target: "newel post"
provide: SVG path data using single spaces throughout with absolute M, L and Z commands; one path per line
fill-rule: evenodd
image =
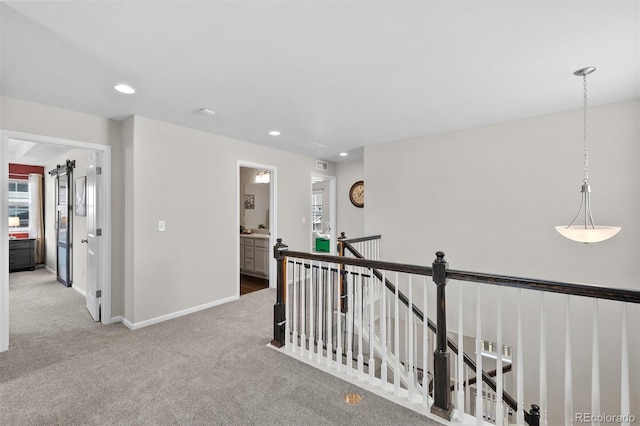
M 432 265 L 433 271 L 432 280 L 437 286 L 437 321 L 436 346 L 434 354 L 434 402 L 431 408 L 431 412 L 447 420 L 452 419 L 453 406 L 450 401 L 451 397 L 450 388 L 450 371 L 447 347 L 446 304 L 445 288 L 447 281 L 447 268 L 448 264 L 444 258 L 445 252 L 437 251 L 435 260 Z
M 345 272 L 344 264 L 341 263 L 339 266 L 339 274 L 340 298 L 341 302 L 340 305 L 341 313 L 347 313 L 347 288 L 344 282 L 344 278 Z M 341 232 L 341 234 L 338 238 L 337 249 L 337 255 L 344 258 L 345 252 L 344 244 L 343 240 L 347 239 L 345 232 Z
M 532 404 L 531 407 L 529 419 L 529 426 L 538 426 L 540 425 L 540 421 L 541 415 L 539 406 L 535 404 Z
M 274 334 L 271 344 L 276 347 L 281 347 L 285 345 L 285 320 L 286 316 L 285 312 L 286 308 L 285 301 L 286 293 L 286 251 L 288 250 L 288 246 L 282 243 L 282 239 L 278 238 L 273 250 L 274 250 L 274 257 L 277 262 L 277 274 L 276 278 L 277 282 L 277 294 L 276 303 L 274 306 Z

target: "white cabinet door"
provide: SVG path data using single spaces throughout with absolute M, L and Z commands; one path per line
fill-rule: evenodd
M 263 247 L 255 247 L 254 256 L 254 262 L 255 272 L 268 276 L 268 256 L 267 258 L 268 249 Z

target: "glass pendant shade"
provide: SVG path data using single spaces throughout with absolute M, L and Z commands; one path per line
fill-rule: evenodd
M 590 196 L 591 188 L 589 184 L 588 163 L 587 132 L 587 81 L 586 76 L 596 70 L 593 66 L 574 71 L 574 75 L 583 77 L 584 95 L 584 173 L 583 185 L 581 189 L 582 195 L 581 205 L 574 219 L 567 226 L 556 226 L 555 229 L 564 237 L 574 241 L 585 243 L 592 243 L 604 241 L 616 235 L 621 229 L 621 227 L 613 226 L 596 226 L 592 217 Z M 577 218 L 582 216 L 584 219 L 584 225 L 573 225 Z
M 611 226 L 605 226 L 585 227 L 581 225 L 572 225 L 570 226 L 556 226 L 555 229 L 564 237 L 574 241 L 585 243 L 592 243 L 604 241 L 616 235 L 621 229 L 621 227 Z

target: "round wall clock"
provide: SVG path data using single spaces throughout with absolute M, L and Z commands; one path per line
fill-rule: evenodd
M 351 187 L 349 191 L 349 199 L 353 205 L 359 208 L 363 208 L 364 204 L 364 183 L 362 180 L 354 183 Z

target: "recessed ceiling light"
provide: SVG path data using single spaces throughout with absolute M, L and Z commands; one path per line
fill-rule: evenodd
M 130 86 L 125 84 L 118 84 L 113 86 L 114 89 L 119 92 L 125 94 L 133 94 L 137 91 L 136 90 Z
M 346 152 L 342 152 L 338 154 L 340 155 L 339 156 L 343 157 L 348 156 L 348 153 Z
M 278 136 L 282 133 L 279 132 L 281 131 L 273 130 L 269 132 L 269 135 L 274 136 Z
M 212 116 L 216 114 L 216 112 L 208 108 L 201 108 L 200 110 L 199 108 L 199 113 L 203 115 L 205 115 Z

